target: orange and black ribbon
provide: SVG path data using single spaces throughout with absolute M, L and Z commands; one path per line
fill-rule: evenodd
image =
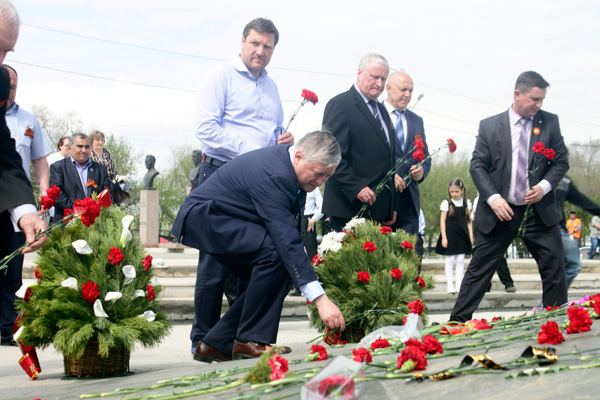
M 98 186 L 93 179 L 89 179 L 86 184 L 86 188 L 92 186 L 93 188 L 97 188 Z
M 33 140 L 34 136 L 34 131 L 29 127 L 27 127 L 26 132 L 25 130 L 24 136 L 28 136 L 29 137 Z
M 534 358 L 538 360 L 538 364 L 545 365 L 557 362 L 558 359 L 556 350 L 555 348 L 546 346 L 542 347 L 529 346 L 522 354 L 521 357 L 526 358 Z

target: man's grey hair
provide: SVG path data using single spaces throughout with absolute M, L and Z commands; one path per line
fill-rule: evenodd
M 14 27 L 18 29 L 21 22 L 17 10 L 11 2 L 7 0 L 0 0 L 0 15 L 5 16 L 11 24 Z
M 373 53 L 369 53 L 371 54 L 367 54 L 362 57 L 359 63 L 359 69 L 362 71 L 367 71 L 371 62 L 374 62 L 385 65 L 389 71 L 389 64 L 387 60 L 381 55 Z
M 306 134 L 295 146 L 295 150 L 301 150 L 303 155 L 303 160 L 309 162 L 316 162 L 324 164 L 328 168 L 338 165 L 341 159 L 341 149 L 335 137 L 328 130 L 322 130 L 320 131 L 316 131 Z
M 550 84 L 538 73 L 534 71 L 526 71 L 521 73 L 517 79 L 515 86 L 515 90 L 519 90 L 525 94 L 529 92 L 533 87 L 537 87 L 541 89 L 547 88 Z
M 80 132 L 79 132 L 72 134 L 69 140 L 70 147 L 71 145 L 72 147 L 76 138 L 80 138 L 87 139 L 90 144 L 91 144 L 91 141 L 88 135 L 84 133 Z

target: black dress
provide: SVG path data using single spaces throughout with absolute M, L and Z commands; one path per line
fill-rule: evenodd
M 447 248 L 442 247 L 442 235 L 440 234 L 435 250 L 436 253 L 442 255 L 472 254 L 472 247 L 466 217 L 466 212 L 469 212 L 466 205 L 467 201 L 463 198 L 463 205 L 459 207 L 452 203 L 454 210 L 454 216 L 447 215 L 446 222 L 446 235 L 448 242 Z

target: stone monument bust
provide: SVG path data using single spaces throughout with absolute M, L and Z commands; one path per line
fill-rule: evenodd
M 153 155 L 147 155 L 145 159 L 145 164 L 147 171 L 143 179 L 143 190 L 157 190 L 153 186 L 153 182 L 155 178 L 159 173 L 154 167 L 156 160 Z
M 192 158 L 194 166 L 189 172 L 188 178 L 191 184 L 191 190 L 194 190 L 199 185 L 200 171 L 200 167 L 202 159 L 203 153 L 199 150 L 194 150 L 192 153 Z

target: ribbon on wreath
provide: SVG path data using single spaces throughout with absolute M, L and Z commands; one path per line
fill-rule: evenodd
M 23 355 L 19 360 L 19 364 L 33 381 L 35 380 L 42 371 L 36 351 L 35 347 L 33 346 L 23 344 L 19 338 L 23 330 L 22 324 L 23 316 L 23 312 L 20 312 L 13 326 L 13 337 L 17 344 Z M 22 300 L 26 302 L 33 293 L 31 289 L 28 287 Z

